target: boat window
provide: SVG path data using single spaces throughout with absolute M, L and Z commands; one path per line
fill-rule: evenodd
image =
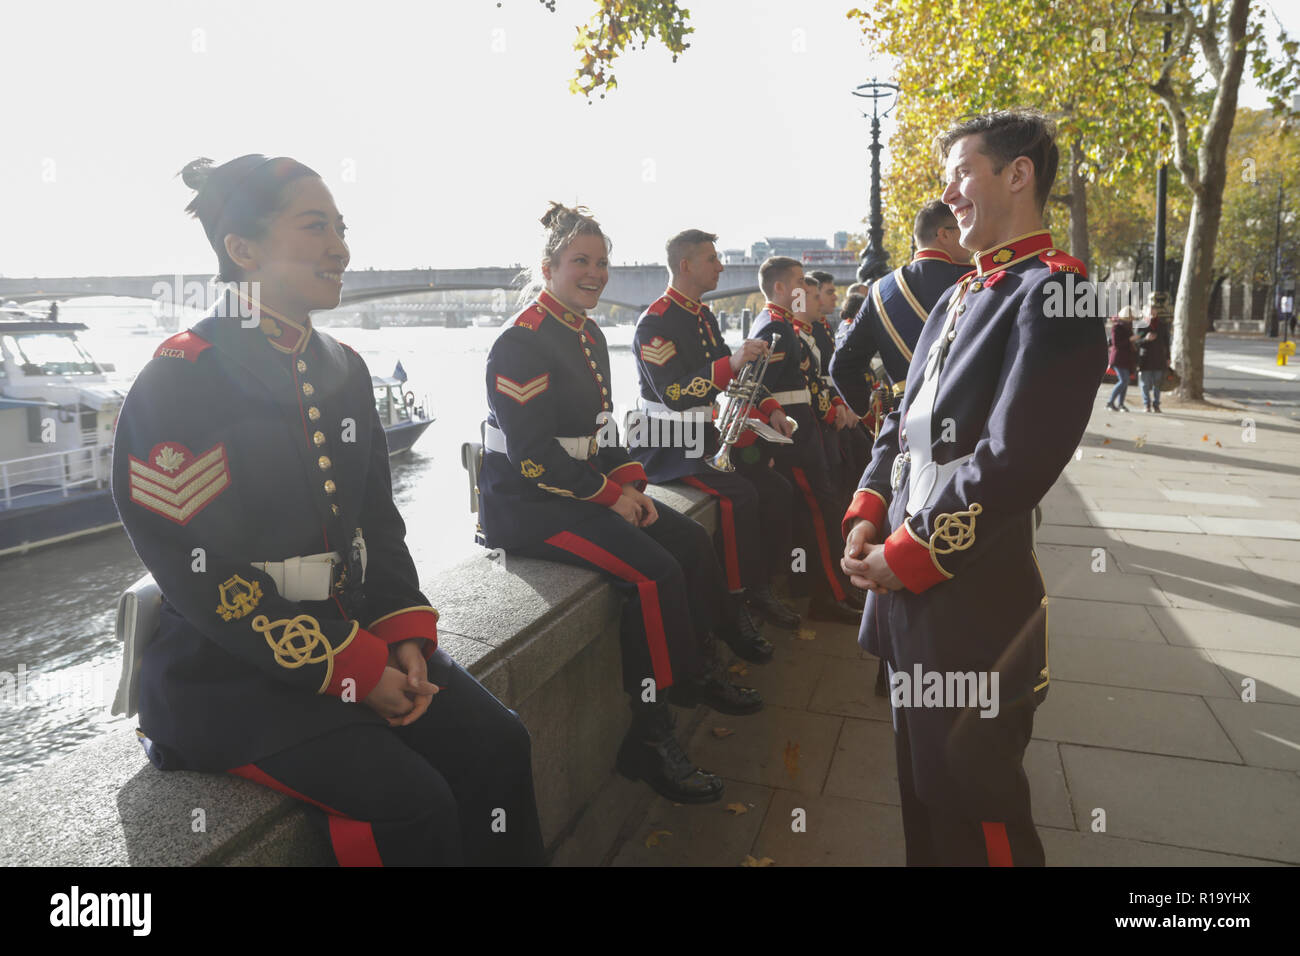
M 27 374 L 60 375 L 97 373 L 98 369 L 93 360 L 71 335 L 55 333 L 39 333 L 13 336 L 6 336 L 6 343 L 15 354 L 17 361 Z
M 381 424 L 386 425 L 390 424 L 391 404 L 390 392 L 388 386 L 376 386 L 374 389 L 377 409 Z

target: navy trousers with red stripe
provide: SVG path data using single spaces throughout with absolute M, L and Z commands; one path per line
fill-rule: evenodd
M 792 529 L 791 513 L 792 491 L 789 483 L 772 468 L 760 464 L 751 466 L 738 466 L 737 471 L 728 473 L 708 469 L 680 480 L 684 483 L 706 492 L 719 501 L 718 528 L 714 538 L 717 554 L 726 576 L 727 589 L 734 593 L 747 588 L 760 588 L 767 585 L 773 573 L 784 570 L 790 560 Z
M 627 597 L 620 627 L 624 689 L 639 696 L 648 677 L 659 691 L 672 686 L 678 676 L 698 675 L 703 665 L 702 651 L 707 635 L 721 623 L 726 588 L 706 530 L 696 522 L 660 502 L 655 502 L 658 519 L 646 528 L 635 527 L 610 509 L 593 508 L 590 517 L 540 543 L 510 549 L 510 553 L 596 569 L 610 579 L 616 590 Z
M 429 679 L 442 688 L 419 719 L 405 727 L 393 728 L 381 723 L 351 725 L 310 739 L 291 748 L 229 771 L 304 801 L 315 824 L 326 833 L 339 865 L 434 865 L 519 866 L 544 864 L 544 853 L 533 788 L 529 735 L 518 717 L 440 650 L 429 662 Z
M 846 598 L 848 581 L 840 566 L 844 545 L 840 522 L 848 503 L 841 503 L 832 486 L 821 438 L 816 422 L 808 415 L 799 417 L 800 427 L 793 446 L 783 446 L 775 456 L 776 466 L 793 487 L 795 542 L 804 548 L 807 558 L 806 577 L 812 596 L 840 602 Z
M 908 866 L 1043 866 L 1045 854 L 1032 820 L 1029 785 L 1023 766 L 1023 755 L 1032 734 L 1034 701 L 1030 698 L 1002 707 L 995 718 L 980 718 L 976 710 L 894 706 L 896 754 Z

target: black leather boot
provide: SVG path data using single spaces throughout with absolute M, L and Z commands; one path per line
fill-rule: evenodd
M 723 622 L 720 628 L 720 635 L 737 655 L 750 662 L 763 663 L 771 659 L 774 649 L 772 644 L 762 637 L 759 626 L 754 620 L 742 595 L 728 595 L 732 612 L 732 619 Z
M 799 614 L 782 602 L 774 595 L 769 587 L 765 585 L 761 588 L 749 588 L 746 593 L 748 606 L 757 611 L 769 621 L 779 627 L 790 629 L 797 629 L 802 621 Z
M 633 723 L 619 751 L 616 764 L 617 770 L 628 779 L 645 781 L 653 790 L 670 800 L 680 803 L 704 803 L 717 801 L 722 796 L 723 782 L 719 777 L 695 766 L 686 755 L 674 735 L 674 719 L 667 705 L 661 701 L 649 704 L 633 699 L 634 716 Z

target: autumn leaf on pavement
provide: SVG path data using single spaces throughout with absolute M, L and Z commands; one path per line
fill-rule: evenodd
M 784 761 L 787 773 L 792 779 L 796 777 L 799 771 L 798 761 L 799 757 L 799 745 L 788 741 L 784 753 Z
M 1138 437 L 1135 441 L 1135 448 L 1141 448 L 1145 445 L 1146 441 L 1146 436 L 1144 435 Z
M 724 727 L 712 727 L 712 733 L 715 738 L 722 739 L 730 736 L 734 734 L 734 731 Z
M 1203 443 L 1204 442 L 1208 442 L 1209 438 L 1208 434 L 1204 434 L 1202 438 Z
M 1103 440 L 1102 444 L 1104 445 L 1108 445 L 1111 443 L 1111 439 L 1108 438 Z
M 816 634 L 815 630 L 804 628 L 800 628 L 797 633 L 797 639 L 805 641 L 810 641 L 816 639 Z
M 1215 446 L 1219 448 L 1223 447 L 1221 443 L 1221 442 L 1216 440 L 1215 442 Z
M 728 671 L 739 676 L 744 676 L 748 673 L 746 665 L 741 662 L 736 662 L 729 667 Z
M 738 816 L 748 812 L 748 808 L 745 804 L 738 802 L 729 803 L 724 809 L 736 816 Z
M 745 859 L 741 864 L 742 867 L 768 867 L 776 863 L 772 858 L 768 857 L 757 859 L 748 854 Z
M 671 832 L 666 830 L 654 830 L 645 838 L 645 847 L 650 848 L 660 845 L 661 837 L 672 836 Z

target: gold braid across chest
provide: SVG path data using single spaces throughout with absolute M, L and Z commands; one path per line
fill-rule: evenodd
M 973 503 L 968 511 L 939 515 L 935 520 L 934 531 L 928 543 L 933 554 L 948 554 L 969 549 L 975 541 L 975 519 L 983 510 L 979 503 Z
M 252 629 L 263 635 L 278 664 L 288 669 L 296 669 L 305 665 L 329 662 L 336 653 L 320 629 L 318 619 L 304 614 L 271 622 L 266 615 L 257 615 L 251 622 Z M 279 628 L 283 629 L 277 638 L 272 633 Z

